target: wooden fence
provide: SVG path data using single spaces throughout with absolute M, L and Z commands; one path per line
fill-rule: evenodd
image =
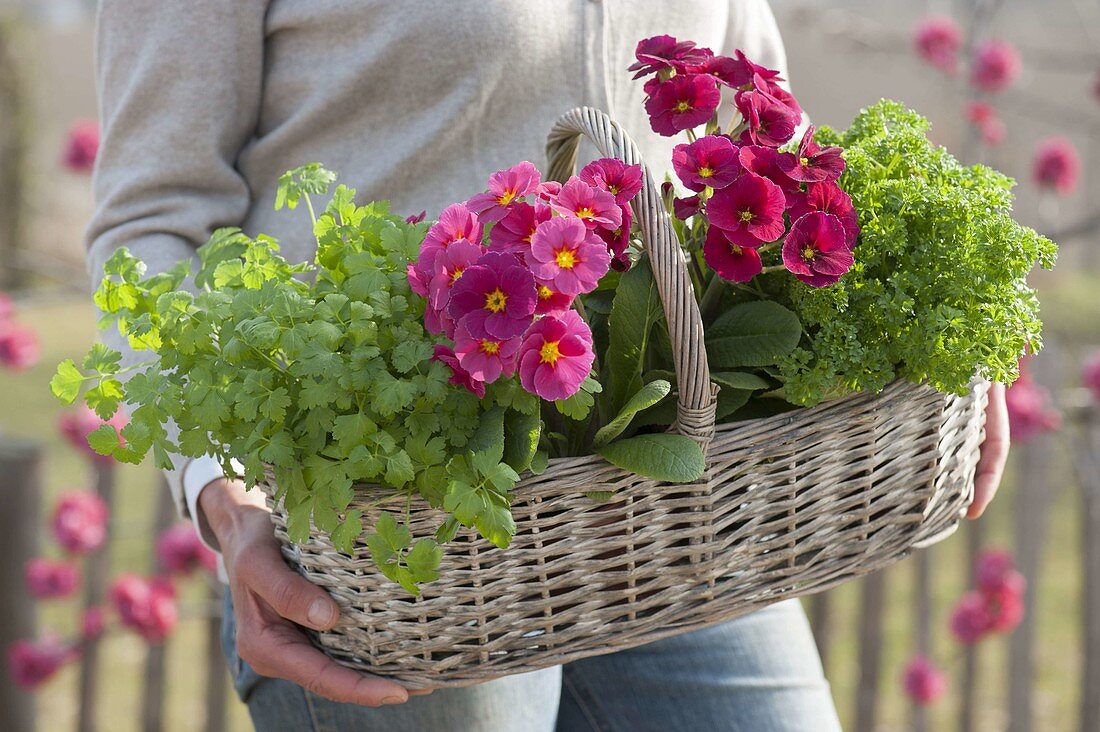
M 12 550 L 0 555 L 0 586 L 7 590 L 0 599 L 0 648 L 6 648 L 12 640 L 36 637 L 35 602 L 23 588 L 22 569 L 25 561 L 38 553 L 42 506 L 41 450 L 33 444 L 0 439 L 0 501 L 5 502 L 0 514 L 0 535 L 10 540 Z M 211 580 L 206 601 L 188 616 L 205 616 L 206 644 L 193 655 L 202 658 L 206 670 L 204 732 L 223 732 L 227 727 L 227 678 L 220 642 L 221 584 Z M 116 729 L 110 709 L 101 708 L 101 681 L 106 672 L 100 653 L 102 639 L 89 639 L 84 642 L 78 670 L 78 708 L 76 728 L 81 732 Z M 144 732 L 160 732 L 166 729 L 166 700 L 172 689 L 166 666 L 171 641 L 147 646 L 142 675 L 140 729 Z M 112 575 L 110 539 L 118 534 L 117 511 L 112 510 L 108 544 L 85 558 L 82 609 L 103 607 Z M 32 732 L 36 729 L 34 695 L 16 687 L 10 678 L 5 664 L 0 692 L 0 730 L 7 732 Z M 145 568 L 125 568 L 156 572 L 154 543 L 161 532 L 177 519 L 168 488 L 157 485 L 157 498 L 148 533 L 150 565 Z M 90 465 L 93 488 L 111 510 L 115 507 L 116 468 L 111 464 L 92 460 Z

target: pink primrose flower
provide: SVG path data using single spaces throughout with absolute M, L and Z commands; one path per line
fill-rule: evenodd
M 703 249 L 704 257 L 708 266 L 724 279 L 736 282 L 748 282 L 763 270 L 760 256 L 754 247 L 731 242 L 722 230 L 712 226 L 708 229 Z
M 548 284 L 557 292 L 571 296 L 592 291 L 609 268 L 610 258 L 606 245 L 589 231 L 580 219 L 564 217 L 555 217 L 539 225 L 532 241 L 529 265 L 535 277 Z
M 452 374 L 449 379 L 449 383 L 463 387 L 480 398 L 485 398 L 485 384 L 475 379 L 462 368 L 454 351 L 445 345 L 437 344 L 434 348 L 433 358 L 448 367 Z
M 707 135 L 691 143 L 677 145 L 674 149 L 672 156 L 673 167 L 681 182 L 692 191 L 701 192 L 706 188 L 721 189 L 732 183 L 742 172 L 739 150 L 727 136 Z
M 982 594 L 975 591 L 971 591 L 964 594 L 955 607 L 950 618 L 949 626 L 952 633 L 958 641 L 964 645 L 972 645 L 985 636 L 991 629 L 991 620 L 986 601 Z
M 1022 443 L 1029 441 L 1041 433 L 1056 430 L 1061 424 L 1061 415 L 1052 405 L 1049 391 L 1024 371 L 1020 377 L 1006 389 L 1005 395 L 1009 418 L 1010 437 L 1013 442 Z
M 467 268 L 452 288 L 447 311 L 456 323 L 464 325 L 472 337 L 479 338 L 489 337 L 504 340 L 521 335 L 531 323 L 537 298 L 534 279 L 530 270 L 513 254 L 498 252 L 488 252 L 480 257 L 475 265 Z
M 800 183 L 794 180 L 781 169 L 778 163 L 780 154 L 777 149 L 754 144 L 750 141 L 739 148 L 739 159 L 743 169 L 747 171 L 766 178 L 782 189 L 787 196 L 786 204 L 788 208 L 795 197 L 790 194 L 796 194 L 800 192 Z
M 85 405 L 81 404 L 63 413 L 59 420 L 58 427 L 62 434 L 71 445 L 84 453 L 91 459 L 102 462 L 109 463 L 113 461 L 113 457 L 101 455 L 93 450 L 89 445 L 87 439 L 90 433 L 104 424 L 108 424 L 115 428 L 116 432 L 120 432 L 128 422 L 128 418 L 125 412 L 120 408 L 106 423 L 94 411 Z M 125 443 L 120 434 L 119 439 L 121 445 Z
M 21 687 L 28 689 L 38 688 L 57 674 L 64 665 L 75 658 L 77 654 L 73 646 L 66 644 L 55 638 L 49 637 L 38 641 L 18 640 L 10 645 L 7 652 L 9 674 L 14 683 Z
M 784 241 L 782 251 L 784 265 L 801 281 L 814 287 L 823 287 L 836 283 L 851 267 L 854 262 L 852 251 L 847 242 L 847 237 L 840 219 L 833 215 L 820 212 L 812 212 L 796 220 Z
M 503 340 L 488 337 L 474 338 L 463 326 L 459 326 L 456 333 L 455 355 L 462 368 L 469 374 L 471 379 L 487 384 L 495 381 L 501 376 L 510 377 L 515 371 L 517 355 L 521 341 L 519 337 Z
M 636 46 L 635 57 L 637 61 L 628 67 L 627 71 L 635 72 L 634 79 L 664 70 L 674 69 L 681 70 L 689 65 L 702 63 L 710 52 L 705 49 L 697 48 L 693 41 L 678 41 L 670 35 L 659 35 L 640 40 Z
M 163 531 L 157 540 L 155 550 L 160 570 L 170 574 L 188 575 L 201 566 L 208 568 L 217 563 L 214 553 L 203 543 L 193 525 L 189 523 L 179 523 Z
M 452 288 L 458 282 L 465 270 L 476 264 L 485 251 L 481 246 L 465 240 L 458 240 L 445 249 L 437 251 L 431 271 L 431 279 L 428 286 L 430 307 L 438 311 L 443 311 L 447 306 Z
M 528 331 L 520 348 L 519 374 L 522 386 L 529 392 L 549 401 L 564 399 L 576 393 L 589 374 L 595 357 L 592 348 L 592 334 L 586 322 L 574 311 L 570 310 L 558 315 L 547 315 L 535 322 Z
M 74 172 L 81 173 L 89 173 L 93 170 L 98 153 L 100 141 L 100 133 L 98 124 L 91 120 L 79 120 L 70 127 L 62 155 L 62 162 L 65 167 Z
M 805 132 L 796 153 L 779 153 L 776 164 L 787 176 L 796 181 L 810 183 L 838 179 L 846 167 L 841 148 L 832 146 L 822 148 L 812 139 L 815 128 L 811 125 Z
M 651 128 L 659 135 L 670 137 L 682 131 L 695 128 L 709 121 L 719 105 L 720 95 L 716 81 L 709 75 L 691 74 L 675 76 L 654 86 L 645 103 L 645 108 L 650 118 Z
M 24 370 L 34 365 L 38 362 L 40 354 L 40 347 L 38 339 L 34 331 L 11 320 L 0 322 L 0 365 L 16 371 Z
M 576 177 L 571 177 L 550 204 L 553 210 L 564 216 L 579 219 L 590 229 L 601 227 L 615 229 L 622 224 L 622 209 L 615 199 L 613 194 L 589 184 Z
M 793 136 L 800 120 L 800 113 L 768 90 L 765 82 L 758 77 L 755 89 L 738 91 L 734 102 L 748 124 L 748 136 L 754 144 L 777 148 L 789 141 Z
M 817 211 L 833 215 L 840 220 L 846 235 L 846 242 L 850 248 L 854 247 L 859 233 L 858 215 L 850 198 L 835 182 L 808 183 L 805 192 L 794 196 L 789 210 L 789 214 L 792 222 L 796 221 L 806 214 Z
M 786 228 L 783 217 L 785 198 L 781 189 L 769 180 L 761 176 L 749 173 L 741 176 L 732 184 L 715 192 L 707 204 L 706 212 L 710 224 L 724 230 L 730 241 L 745 246 L 753 247 L 759 242 L 775 241 L 782 236 Z
M 1082 370 L 1082 383 L 1092 393 L 1093 399 L 1100 403 L 1100 351 L 1095 351 L 1086 361 Z
M 541 203 L 531 204 L 520 202 L 513 205 L 509 213 L 491 229 L 489 234 L 490 248 L 495 251 L 510 252 L 519 256 L 524 262 L 530 250 L 532 238 L 538 225 L 551 218 L 552 210 L 549 206 Z
M 160 643 L 171 633 L 178 621 L 178 611 L 176 603 L 175 591 L 170 582 L 162 578 L 146 579 L 136 575 L 127 573 L 117 577 L 110 587 L 109 595 L 111 603 L 123 626 L 135 631 L 150 643 Z
M 617 203 L 621 206 L 628 204 L 641 190 L 643 183 L 643 173 L 640 165 L 628 165 L 616 158 L 601 158 L 590 163 L 582 168 L 578 175 L 580 180 L 613 195 Z
M 498 221 L 504 217 L 512 204 L 536 192 L 541 182 L 541 176 L 534 164 L 526 160 L 512 167 L 492 173 L 488 182 L 488 192 L 474 196 L 467 204 L 485 222 Z

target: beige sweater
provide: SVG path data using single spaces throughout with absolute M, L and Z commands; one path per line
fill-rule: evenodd
M 767 0 L 160 0 L 100 0 L 97 45 L 98 86 L 103 134 L 94 182 L 96 210 L 87 232 L 89 269 L 96 283 L 111 251 L 125 245 L 155 272 L 193 254 L 215 228 L 231 225 L 277 237 L 291 262 L 313 258 L 313 243 L 304 214 L 272 211 L 276 179 L 285 170 L 313 160 L 340 172 L 342 182 L 358 189 L 360 201 L 388 199 L 396 212 L 435 214 L 481 189 L 489 173 L 525 159 L 543 165 L 545 136 L 558 114 L 584 104 L 607 110 L 634 137 L 655 176 L 667 169 L 673 141 L 653 135 L 644 116 L 642 87 L 627 72 L 637 40 L 663 32 L 725 53 L 739 47 L 759 63 L 785 71 L 785 56 Z M 193 513 L 198 490 L 221 471 L 212 460 L 178 458 L 167 479 L 183 515 Z

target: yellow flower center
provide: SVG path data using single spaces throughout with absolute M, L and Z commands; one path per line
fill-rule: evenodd
M 608 184 L 608 190 L 611 194 L 616 195 L 621 191 L 620 187 L 613 184 Z
M 809 165 L 809 159 L 806 157 L 800 157 L 799 159 L 800 165 L 805 166 Z
M 505 309 L 507 299 L 507 295 L 498 288 L 486 295 L 485 308 L 494 313 L 499 313 Z
M 814 249 L 810 246 L 806 246 L 802 251 L 802 256 L 804 260 L 809 261 L 814 260 L 816 253 Z
M 577 264 L 577 259 L 574 251 L 566 248 L 563 248 L 556 253 L 555 261 L 558 267 L 564 269 L 571 269 Z
M 516 197 L 517 191 L 512 189 L 507 190 L 500 196 L 497 199 L 498 204 L 503 206 L 508 204 Z
M 738 245 L 734 244 L 730 244 L 730 249 L 732 253 L 736 256 L 740 256 L 743 252 L 742 248 Z
M 553 342 L 545 342 L 540 351 L 540 363 L 549 364 L 553 366 L 560 357 L 559 342 L 555 341 Z
M 691 104 L 688 100 L 683 100 L 678 102 L 675 107 L 678 112 L 684 112 L 688 111 L 693 108 Z
M 705 166 L 698 169 L 698 175 L 705 178 L 711 177 L 715 174 L 712 168 Z
M 576 211 L 577 218 L 586 219 L 594 217 L 595 213 L 593 210 L 587 207 L 582 207 Z
M 454 270 L 451 275 L 450 279 L 451 285 L 452 285 L 459 280 L 463 273 L 463 268 L 459 267 Z
M 544 285 L 539 285 L 537 290 L 538 298 L 542 300 L 548 300 L 553 297 L 554 293 L 550 288 Z
M 740 211 L 739 217 L 742 222 L 747 222 L 751 221 L 754 217 L 753 211 L 747 209 Z
M 500 344 L 497 342 L 489 340 L 482 340 L 480 344 L 480 349 L 483 353 L 491 355 L 498 353 L 500 349 Z

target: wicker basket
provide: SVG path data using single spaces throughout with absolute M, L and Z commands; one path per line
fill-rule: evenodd
M 595 456 L 555 459 L 541 476 L 526 475 L 516 488 L 513 508 L 517 529 L 512 545 L 502 552 L 468 532 L 447 546 L 440 577 L 416 599 L 375 571 L 364 544 L 351 557 L 335 550 L 325 535 L 315 534 L 303 545 L 289 543 L 281 508 L 271 514 L 287 561 L 309 579 L 330 591 L 344 612 L 336 630 L 313 635 L 317 645 L 344 665 L 399 680 L 411 688 L 466 685 L 635 646 L 730 619 L 779 600 L 813 593 L 883 567 L 949 534 L 972 499 L 973 476 L 982 435 L 987 385 L 978 381 L 966 397 L 945 396 L 926 386 L 897 381 L 878 394 L 856 394 L 810 409 L 714 428 L 715 387 L 710 382 L 700 317 L 681 252 L 649 173 L 635 206 L 667 317 L 678 379 L 678 430 L 707 447 L 708 473 L 696 484 L 663 484 L 624 472 Z M 602 154 L 638 164 L 640 155 L 630 138 L 602 112 L 582 107 L 560 117 L 549 137 L 550 176 L 560 180 L 573 173 L 579 136 L 586 135 Z M 430 535 L 442 520 L 441 512 L 414 501 L 410 520 L 414 535 Z M 378 495 L 364 486 L 353 507 L 364 508 L 368 523 L 380 508 L 404 512 L 404 498 L 366 508 Z M 585 497 L 591 491 L 614 491 L 614 498 L 602 502 Z M 275 486 L 262 485 L 270 500 Z

